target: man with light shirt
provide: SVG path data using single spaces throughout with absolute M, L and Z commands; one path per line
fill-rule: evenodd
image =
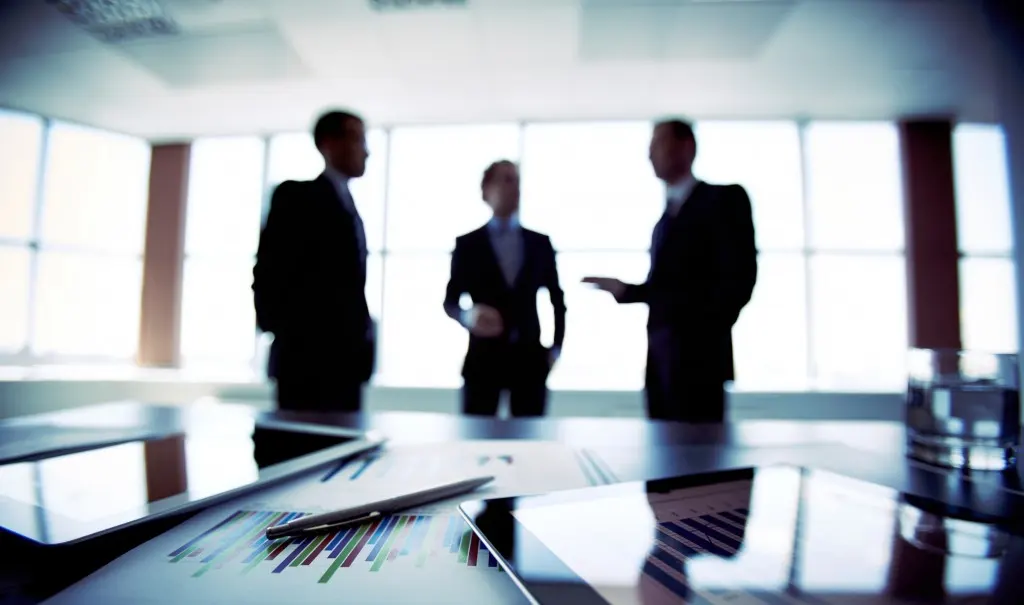
M 698 148 L 691 125 L 681 119 L 659 122 L 654 128 L 649 155 L 656 176 L 666 184 L 666 210 L 654 228 L 650 253 L 651 263 L 647 279 L 642 284 L 627 284 L 612 277 L 588 277 L 582 280 L 612 294 L 619 303 L 645 303 L 649 306 L 647 365 L 645 387 L 647 411 L 649 418 L 689 422 L 723 422 L 725 417 L 725 383 L 734 378 L 731 330 L 744 306 L 749 302 L 757 277 L 756 249 L 750 199 L 741 185 L 713 185 L 696 180 L 691 170 Z
M 492 208 L 493 218 L 481 228 L 457 238 L 451 261 L 451 273 L 444 302 L 444 312 L 470 330 L 470 340 L 463 368 L 462 411 L 471 415 L 497 415 L 501 392 L 509 391 L 511 416 L 542 416 L 546 410 L 547 394 L 546 379 L 560 352 L 565 330 L 565 304 L 557 273 L 555 252 L 548 236 L 523 228 L 518 222 L 519 178 L 517 166 L 507 159 L 492 163 L 485 171 L 481 185 L 484 200 Z M 554 344 L 549 350 L 540 343 L 540 324 L 537 308 L 537 292 L 547 288 L 554 311 Z M 470 309 L 462 309 L 459 299 L 467 293 L 474 304 Z
M 372 374 L 374 362 L 373 323 L 369 315 L 365 294 L 367 252 L 364 228 L 349 187 L 349 180 L 363 176 L 368 155 L 363 120 L 350 112 L 330 111 L 320 117 L 313 130 L 314 143 L 326 162 L 323 174 L 311 181 L 285 181 L 276 187 L 259 243 L 253 281 L 254 299 L 258 327 L 274 334 L 267 374 L 275 379 L 279 409 L 329 411 L 360 411 L 363 387 Z

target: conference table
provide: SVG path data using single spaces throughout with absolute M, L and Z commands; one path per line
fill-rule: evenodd
M 23 443 L 26 456 L 49 449 L 74 450 L 76 438 L 87 448 L 91 434 L 115 441 L 119 432 L 128 435 L 172 433 L 180 426 L 229 413 L 265 419 L 379 431 L 388 438 L 388 446 L 441 444 L 477 440 L 516 440 L 556 442 L 591 453 L 607 482 L 633 481 L 772 464 L 811 466 L 878 483 L 911 495 L 938 500 L 963 509 L 992 509 L 1024 520 L 1021 472 L 967 474 L 944 471 L 904 457 L 904 432 L 901 423 L 881 421 L 804 421 L 754 420 L 713 425 L 693 425 L 628 418 L 555 418 L 501 419 L 414 412 L 345 413 L 265 412 L 248 405 L 206 402 L 179 406 L 150 405 L 140 402 L 116 402 L 63 411 L 17 418 L 0 422 L 0 444 Z M 37 603 L 89 574 L 134 547 L 187 520 L 194 512 L 160 519 L 74 546 L 43 547 L 0 529 L 0 603 Z

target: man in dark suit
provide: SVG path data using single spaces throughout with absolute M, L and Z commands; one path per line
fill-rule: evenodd
M 521 227 L 518 222 L 519 180 L 517 166 L 508 160 L 494 162 L 485 172 L 482 181 L 483 198 L 493 210 L 493 218 L 483 227 L 457 238 L 451 262 L 451 273 L 444 302 L 445 312 L 469 330 L 470 340 L 463 368 L 462 408 L 464 413 L 475 415 L 496 415 L 502 390 L 509 390 L 511 416 L 541 416 L 545 412 L 547 397 L 546 378 L 560 351 L 565 331 L 565 313 L 564 296 L 558 280 L 555 252 L 548 236 Z M 537 309 L 537 294 L 540 288 L 547 288 L 554 311 L 555 329 L 552 349 L 547 349 L 540 342 L 540 325 Z M 460 297 L 468 292 L 474 306 L 466 311 L 460 307 Z
M 269 356 L 268 373 L 276 382 L 278 407 L 282 409 L 330 411 L 358 411 L 361 407 L 363 385 L 372 375 L 374 359 L 373 328 L 365 297 L 366 249 L 364 228 L 348 186 L 349 180 L 363 176 L 368 155 L 363 121 L 354 114 L 333 110 L 320 117 L 313 130 L 314 143 L 326 162 L 324 172 L 314 181 L 285 181 L 276 187 L 261 235 L 254 270 L 254 298 L 258 327 L 275 335 Z
M 650 159 L 656 176 L 667 184 L 666 209 L 654 230 L 651 248 L 651 268 L 644 284 L 627 284 L 611 277 L 588 277 L 583 280 L 611 293 L 619 303 L 647 303 L 649 308 L 647 364 L 645 390 L 649 418 L 690 422 L 723 422 L 725 415 L 725 383 L 734 378 L 731 330 L 743 307 L 749 302 L 758 275 L 751 205 L 746 191 L 739 185 L 717 186 L 698 181 L 691 172 L 697 146 L 691 125 L 681 120 L 669 120 L 655 125 L 650 148 Z

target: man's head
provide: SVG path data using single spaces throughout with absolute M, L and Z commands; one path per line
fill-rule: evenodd
M 495 215 L 502 218 L 507 218 L 518 210 L 520 193 L 519 184 L 519 176 L 517 166 L 509 160 L 499 160 L 492 163 L 484 172 L 481 184 L 483 198 L 492 209 Z
M 327 165 L 349 177 L 355 178 L 363 176 L 368 152 L 366 143 L 364 123 L 360 117 L 350 112 L 334 110 L 323 114 L 316 122 L 313 132 L 314 143 L 324 158 Z
M 676 119 L 660 121 L 655 124 L 649 151 L 649 157 L 656 176 L 667 183 L 674 183 L 691 174 L 692 165 L 696 154 L 696 143 L 692 127 L 688 122 Z

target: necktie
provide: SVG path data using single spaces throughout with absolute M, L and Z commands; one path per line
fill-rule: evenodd
M 360 259 L 360 264 L 364 275 L 366 271 L 366 266 L 367 250 L 364 225 L 358 212 L 350 192 L 347 187 L 343 187 L 341 193 L 343 207 L 352 215 L 354 221 L 355 233 Z
M 667 230 L 672 217 L 670 209 L 666 209 L 655 226 L 652 236 L 652 241 L 651 250 L 652 256 L 656 253 L 660 246 Z
M 650 253 L 651 261 L 648 276 L 648 280 L 653 272 L 657 255 L 672 218 L 671 211 L 667 208 L 655 226 L 652 236 L 652 241 Z
M 508 285 L 513 285 L 520 269 L 521 256 L 520 242 L 515 231 L 511 227 L 508 219 L 500 219 L 496 225 L 494 243 L 502 272 Z

